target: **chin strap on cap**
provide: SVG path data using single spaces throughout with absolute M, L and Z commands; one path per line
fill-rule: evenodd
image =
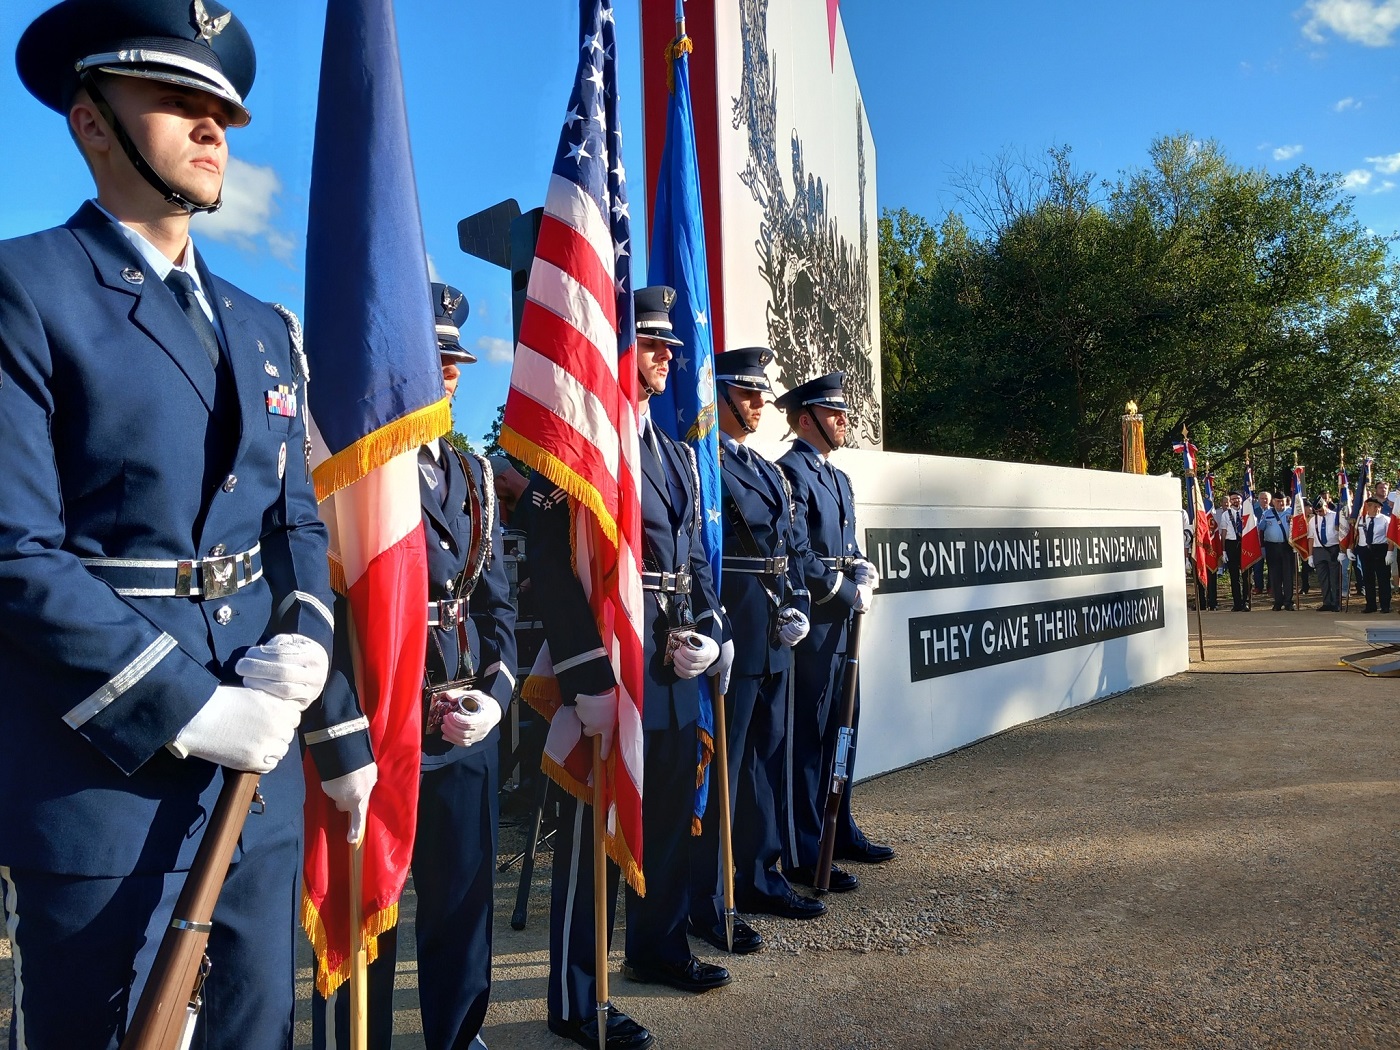
M 720 383 L 720 390 L 725 402 L 729 408 L 735 419 L 738 424 L 746 434 L 752 434 L 756 432 L 756 428 L 748 424 L 744 417 L 739 411 L 730 396 L 730 392 L 729 384 L 725 383 Z
M 812 407 L 809 404 L 805 409 L 812 422 L 828 446 L 828 451 L 834 451 L 839 447 L 815 413 Z
M 190 213 L 213 213 L 222 207 L 222 194 L 211 204 L 201 205 L 189 200 L 173 189 L 148 163 L 116 116 L 91 74 L 85 73 L 80 82 L 104 120 L 108 124 L 126 155 L 138 173 L 168 202 Z

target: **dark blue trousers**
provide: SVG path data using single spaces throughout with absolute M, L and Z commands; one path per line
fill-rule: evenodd
M 185 879 L 184 872 L 105 878 L 82 877 L 0 868 L 0 879 L 14 968 L 14 1003 L 9 1050 L 116 1050 L 136 1006 Z M 301 825 L 296 821 L 232 866 L 219 898 L 207 951 L 213 965 L 204 987 L 204 1007 L 191 1045 L 198 1050 L 291 1050 L 294 992 L 294 945 L 299 932 Z
M 697 764 L 697 725 L 692 721 L 683 726 L 644 731 L 643 868 L 647 893 L 643 898 L 627 887 L 626 957 L 631 962 L 643 965 L 686 963 L 691 957 L 687 927 L 690 910 L 692 828 Z
M 427 1050 L 466 1050 L 480 1031 L 487 1011 L 490 991 L 494 881 L 498 819 L 497 772 L 499 760 L 496 742 L 488 739 L 454 762 L 424 771 L 420 777 L 417 829 L 411 871 L 416 900 L 415 926 L 419 1001 Z M 399 930 L 397 926 L 378 938 L 378 956 L 368 969 L 369 1044 L 376 1050 L 388 1050 L 393 1039 L 394 981 Z M 326 1001 L 313 992 L 313 1045 L 320 1050 L 349 1046 L 349 989 L 343 985 L 335 997 L 335 1032 L 327 1032 Z
M 559 825 L 554 842 L 554 858 L 551 894 L 549 973 L 547 1004 L 549 1017 L 565 1021 L 586 1020 L 595 1016 L 597 991 L 595 957 L 593 807 L 558 790 L 561 796 Z M 607 862 L 607 925 L 609 945 L 615 918 L 619 870 L 611 861 Z
M 790 886 L 778 868 L 782 847 L 779 823 L 783 785 L 788 671 L 767 675 L 734 677 L 727 705 L 732 825 L 736 899 L 784 895 Z M 695 877 L 692 884 L 691 915 L 697 925 L 709 926 L 723 920 L 723 877 L 719 835 L 719 813 L 714 774 L 700 838 L 692 844 Z

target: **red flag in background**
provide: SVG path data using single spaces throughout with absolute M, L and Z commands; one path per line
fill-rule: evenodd
M 1290 519 L 1290 533 L 1289 542 L 1301 558 L 1306 559 L 1311 555 L 1311 543 L 1304 503 L 1304 468 L 1296 465 L 1293 469 L 1292 496 L 1292 515 Z

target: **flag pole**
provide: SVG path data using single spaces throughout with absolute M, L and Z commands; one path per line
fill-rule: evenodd
M 732 835 L 732 818 L 729 783 L 726 702 L 726 695 L 722 694 L 717 697 L 715 705 L 715 758 L 717 769 L 717 784 L 720 796 L 720 836 L 724 902 L 724 913 L 727 948 L 732 954 L 736 916 Z
M 593 858 L 595 929 L 595 962 L 596 1012 L 599 1050 L 607 1050 L 607 1024 L 610 1007 L 608 968 L 607 878 L 605 841 L 606 823 L 604 777 L 604 764 L 601 753 L 601 737 L 594 736 L 593 741 L 593 831 L 594 845 Z
M 363 933 L 362 897 L 364 857 L 362 848 L 364 839 L 363 834 L 351 844 L 349 852 L 349 868 L 350 886 L 348 906 L 348 917 L 350 925 L 351 967 L 349 978 L 349 992 L 350 1044 L 351 1050 L 368 1050 L 368 1025 L 367 948 Z

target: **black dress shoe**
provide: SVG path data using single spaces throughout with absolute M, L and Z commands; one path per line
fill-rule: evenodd
M 893 848 L 887 845 L 874 843 L 867 840 L 863 844 L 844 847 L 838 846 L 835 851 L 835 858 L 839 860 L 871 864 L 883 863 L 893 858 L 895 854 Z
M 734 925 L 732 953 L 738 955 L 753 953 L 762 949 L 764 945 L 763 937 L 742 919 L 736 918 Z M 729 951 L 724 920 L 709 926 L 697 924 L 693 919 L 689 924 L 688 931 L 691 936 L 699 937 L 721 951 Z
M 737 901 L 738 910 L 752 914 L 767 914 L 783 918 L 796 919 L 814 919 L 826 913 L 825 903 L 800 895 L 790 889 L 782 896 L 764 895 L 743 898 Z
M 848 892 L 859 888 L 859 881 L 857 877 L 832 864 L 828 888 L 830 892 Z M 804 867 L 783 871 L 789 881 L 795 884 L 807 886 L 815 886 L 815 872 L 813 868 Z
M 659 963 L 655 964 L 637 964 L 624 960 L 622 967 L 623 974 L 632 980 L 644 983 L 662 983 L 683 991 L 699 993 L 728 985 L 732 979 L 728 970 L 721 966 L 704 962 L 692 956 L 687 962 L 680 964 Z
M 606 1030 L 606 1050 L 647 1050 L 654 1045 L 655 1039 L 647 1029 L 615 1007 L 609 1011 Z M 547 1023 L 550 1031 L 590 1050 L 595 1050 L 599 1047 L 597 1016 L 591 1016 L 585 1020 L 567 1021 L 550 1016 Z

